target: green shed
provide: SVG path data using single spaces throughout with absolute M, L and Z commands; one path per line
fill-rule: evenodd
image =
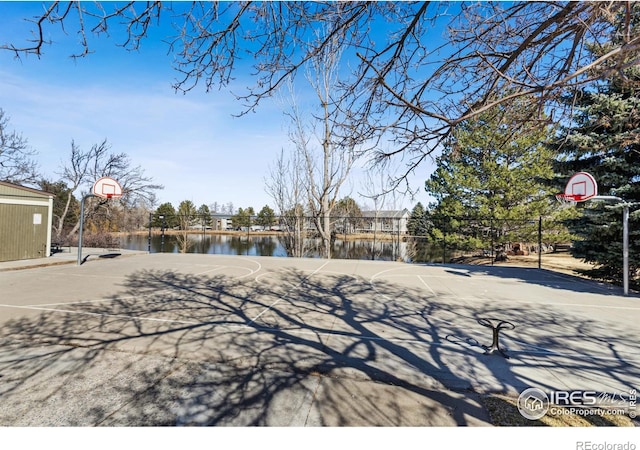
M 51 251 L 51 236 L 53 205 L 53 194 L 29 188 L 6 182 L 0 181 L 0 261 L 6 261 L 41 258 L 50 256 Z

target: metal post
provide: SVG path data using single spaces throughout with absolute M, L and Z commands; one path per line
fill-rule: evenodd
M 161 241 L 160 252 L 164 254 L 164 248 L 165 232 L 166 224 L 164 215 L 160 215 L 159 217 L 161 220 Z
M 538 269 L 541 269 L 542 263 L 542 218 L 543 217 L 539 216 L 538 227 Z
M 629 207 L 626 203 L 623 208 L 623 283 L 624 295 L 627 296 L 629 291 L 629 252 L 628 233 Z
M 447 225 L 443 218 L 443 251 L 442 258 L 443 264 L 446 264 L 446 227 Z
M 377 215 L 378 215 L 377 210 L 375 215 L 374 230 L 373 242 L 372 251 L 372 260 L 375 260 L 376 245 L 377 223 L 378 218 Z
M 77 265 L 82 265 L 82 244 L 83 236 L 84 214 L 84 210 L 85 200 L 90 197 L 94 197 L 94 194 L 88 194 L 82 197 L 81 204 L 81 210 L 79 227 L 78 248 Z
M 491 216 L 490 221 L 490 242 L 491 248 L 490 250 L 491 266 L 493 266 L 495 257 L 494 253 L 495 249 L 494 236 L 493 223 L 493 219 Z
M 629 251 L 628 235 L 629 206 L 622 198 L 615 196 L 596 196 L 591 198 L 595 200 L 614 201 L 623 203 L 623 274 L 623 291 L 625 296 L 628 296 L 629 286 L 629 266 L 628 255 Z
M 149 216 L 149 223 L 148 242 L 148 253 L 151 253 L 151 249 L 152 233 L 152 223 L 153 213 L 150 213 Z

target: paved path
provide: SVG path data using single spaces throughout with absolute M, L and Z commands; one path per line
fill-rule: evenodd
M 44 260 L 55 264 L 40 268 L 41 262 L 0 263 L 0 326 L 0 425 L 108 425 L 429 426 L 484 426 L 490 423 L 479 395 L 492 392 L 517 394 L 531 385 L 545 389 L 583 389 L 606 393 L 628 392 L 640 378 L 639 329 L 640 303 L 638 297 L 625 297 L 615 288 L 542 270 L 461 266 L 428 266 L 386 262 L 203 255 L 127 254 L 111 258 L 97 252 L 77 267 L 72 253 Z M 491 331 L 477 322 L 484 317 L 512 321 L 517 327 L 503 334 L 501 344 L 511 357 L 484 354 L 483 345 L 491 344 Z

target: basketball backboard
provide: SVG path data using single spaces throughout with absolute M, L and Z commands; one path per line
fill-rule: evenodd
M 592 175 L 586 172 L 578 172 L 570 178 L 565 188 L 564 197 L 566 200 L 580 202 L 588 200 L 598 195 L 598 189 L 596 180 Z
M 118 198 L 122 196 L 122 188 L 118 182 L 112 178 L 108 177 L 102 177 L 95 182 L 93 188 L 93 194 L 96 196 L 109 199 L 110 198 Z

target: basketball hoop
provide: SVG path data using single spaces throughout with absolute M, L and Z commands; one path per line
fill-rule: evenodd
M 569 180 L 565 188 L 564 195 L 566 200 L 577 202 L 583 202 L 595 197 L 598 195 L 598 187 L 595 178 L 590 174 L 586 172 L 577 172 Z M 566 198 L 571 197 L 573 198 Z
M 590 199 L 597 197 L 598 193 L 597 183 L 594 177 L 590 174 L 586 172 L 578 172 L 571 177 L 566 185 L 564 193 L 557 194 L 555 197 L 558 202 L 565 207 L 575 206 L 579 202 L 584 202 Z
M 123 191 L 122 187 L 118 182 L 118 181 L 110 177 L 102 177 L 95 181 L 92 189 L 92 193 L 86 195 L 82 197 L 80 209 L 80 217 L 78 237 L 78 255 L 77 264 L 82 265 L 82 248 L 83 234 L 84 208 L 85 200 L 92 196 L 98 197 L 104 199 L 100 204 L 104 204 L 112 198 L 121 198 L 123 195 Z
M 556 199 L 560 205 L 564 208 L 567 208 L 578 205 L 579 198 L 578 200 L 575 195 L 569 194 L 556 194 Z
M 570 207 L 574 206 L 581 201 L 583 196 L 579 194 L 566 194 L 563 193 L 555 195 L 556 200 L 561 204 L 566 207 Z
M 569 180 L 565 188 L 565 192 L 560 194 L 555 195 L 558 202 L 565 207 L 574 206 L 579 202 L 584 202 L 592 199 L 596 200 L 622 202 L 623 204 L 623 215 L 622 219 L 623 225 L 623 241 L 622 245 L 623 249 L 623 291 L 625 296 L 628 296 L 629 284 L 629 228 L 628 224 L 629 218 L 629 204 L 625 203 L 623 199 L 615 196 L 607 195 L 604 196 L 598 195 L 598 187 L 595 178 L 590 174 L 586 172 L 577 172 Z
M 105 199 L 118 198 L 122 197 L 123 193 L 122 187 L 115 179 L 108 177 L 102 177 L 95 182 L 92 190 L 94 195 Z

